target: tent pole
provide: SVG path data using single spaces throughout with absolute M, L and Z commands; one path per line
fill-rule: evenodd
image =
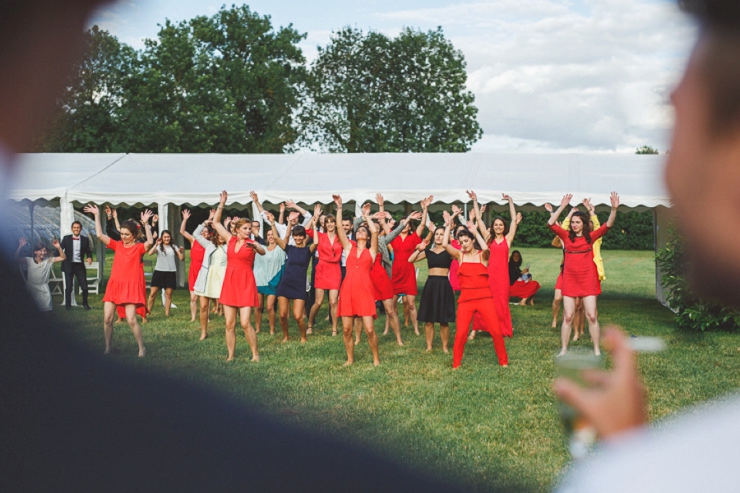
M 34 241 L 35 243 L 34 236 L 34 211 L 35 205 L 32 201 L 29 205 L 30 222 L 31 232 L 30 244 L 33 250 Z

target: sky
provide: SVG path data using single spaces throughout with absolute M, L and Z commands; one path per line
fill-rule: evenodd
M 447 38 L 464 54 L 467 64 L 467 87 L 474 95 L 483 137 L 473 147 L 473 152 L 634 152 L 636 148 L 646 144 L 663 152 L 668 149 L 673 116 L 669 100 L 671 90 L 678 80 L 696 36 L 696 27 L 670 0 L 364 0 L 269 1 L 257 0 L 246 3 L 254 12 L 271 17 L 274 28 L 290 25 L 307 37 L 300 45 L 309 63 L 316 55 L 316 46 L 326 46 L 333 32 L 346 26 L 378 31 L 394 37 L 405 27 L 426 31 L 441 26 Z M 216 13 L 223 3 L 200 0 L 122 0 L 99 11 L 92 21 L 134 48 L 143 48 L 143 38 L 154 38 L 164 20 L 178 21 Z

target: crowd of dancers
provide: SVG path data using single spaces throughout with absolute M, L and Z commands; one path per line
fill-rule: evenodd
M 375 322 L 380 306 L 386 315 L 386 335 L 391 328 L 399 345 L 403 345 L 398 302 L 419 336 L 419 322 L 423 323 L 427 351 L 432 351 L 437 324 L 444 353 L 449 352 L 450 323 L 456 324 L 452 355 L 453 369 L 461 365 L 466 343 L 479 331 L 490 333 L 499 365 L 509 366 L 504 337 L 513 337 L 510 297 L 521 298 L 520 304 L 531 304 L 541 285 L 532 279 L 519 251 L 510 251 L 522 215 L 516 211 L 512 197 L 504 195 L 512 221 L 496 216 L 488 227 L 474 191 L 467 192 L 473 205 L 465 222 L 460 207 L 443 212 L 443 224 L 435 225 L 429 215 L 432 196 L 420 200 L 420 209 L 395 223 L 378 193 L 376 213 L 367 202 L 353 222 L 344 218 L 341 196 L 332 196 L 335 214 L 325 213 L 323 204 L 315 204 L 312 214 L 291 201 L 281 204 L 278 218 L 263 208 L 255 191 L 250 195 L 261 216 L 254 219 L 221 217 L 229 195 L 224 190 L 209 217 L 188 233 L 189 210 L 183 210 L 180 233 L 191 245 L 189 280 L 191 320 L 200 322 L 201 340 L 208 338 L 210 314 L 223 313 L 228 361 L 235 359 L 237 318 L 256 362 L 260 359 L 257 337 L 265 310 L 271 335 L 280 324 L 284 343 L 290 339 L 289 319 L 292 314 L 302 343 L 306 343 L 326 299 L 333 336 L 338 335 L 340 322 L 348 366 L 354 362 L 354 348 L 364 330 L 376 367 L 380 362 Z M 96 236 L 115 254 L 104 298 L 105 354 L 111 352 L 114 317 L 127 320 L 143 357 L 146 351 L 137 314 L 145 321 L 161 291 L 166 317 L 170 312 L 172 292 L 176 287 L 176 259 L 184 260 L 184 247 L 173 244 L 173 235 L 166 229 L 155 237 L 156 216 L 149 210 L 120 224 L 115 210 L 106 207 L 107 227 L 103 233 L 100 208 L 88 204 L 83 210 L 95 217 Z M 561 329 L 561 355 L 566 353 L 573 326 L 577 340 L 587 319 L 595 354 L 600 354 L 596 300 L 605 276 L 600 252 L 601 238 L 613 225 L 620 199 L 612 192 L 610 216 L 601 226 L 589 199 L 582 201 L 588 214 L 573 206 L 562 223 L 557 221 L 573 198 L 566 194 L 557 209 L 545 204 L 551 215 L 548 224 L 556 236 L 553 244 L 564 250 L 553 303 L 553 328 L 562 302 L 564 314 Z M 55 242 L 59 255 L 47 258 L 45 248 L 34 249 L 34 257 L 26 260 L 31 285 L 47 274 L 54 262 L 66 260 L 61 246 Z M 415 262 L 427 261 L 428 275 L 416 310 L 417 282 Z M 143 255 L 157 255 L 147 297 Z M 40 289 L 37 297 L 46 309 L 50 309 L 50 297 Z M 71 255 L 80 262 L 78 246 Z M 313 287 L 314 297 L 309 301 L 309 288 Z M 263 223 L 269 226 L 260 236 Z

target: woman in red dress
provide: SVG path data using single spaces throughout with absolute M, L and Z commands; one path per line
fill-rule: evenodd
M 257 342 L 257 336 L 250 322 L 251 308 L 257 306 L 259 302 L 257 288 L 253 272 L 255 253 L 264 255 L 265 251 L 260 244 L 251 239 L 251 221 L 245 218 L 239 219 L 234 226 L 237 234 L 233 235 L 221 224 L 221 215 L 228 196 L 227 191 L 222 191 L 217 209 L 212 224 L 215 230 L 227 244 L 227 265 L 220 297 L 220 302 L 224 307 L 226 342 L 228 354 L 227 361 L 233 360 L 235 351 L 236 340 L 235 329 L 237 312 L 247 341 L 252 351 L 252 361 L 259 361 Z
M 408 222 L 399 235 L 389 244 L 393 249 L 392 283 L 394 291 L 394 304 L 397 305 L 399 295 L 405 295 L 403 299 L 404 310 L 408 310 L 416 335 L 420 335 L 418 324 L 415 300 L 418 291 L 415 266 L 407 261 L 422 240 L 421 238 L 427 219 L 429 205 L 434 198 L 430 196 L 420 202 L 423 211 L 421 220 L 415 231 L 410 233 L 412 224 Z
M 141 222 L 145 225 L 146 239 L 144 243 L 137 242 L 138 226 L 133 220 L 127 220 L 120 226 L 121 241 L 114 240 L 103 233 L 100 218 L 100 212 L 97 206 L 89 204 L 84 208 L 84 212 L 94 214 L 97 238 L 115 253 L 110 275 L 103 300 L 104 304 L 104 318 L 105 354 L 109 354 L 112 349 L 113 321 L 118 304 L 124 306 L 127 321 L 131 329 L 139 348 L 138 357 L 145 357 L 146 351 L 143 341 L 142 332 L 136 316 L 136 309 L 146 305 L 145 281 L 141 273 L 142 258 L 144 254 L 152 244 L 153 240 L 151 230 L 148 221 L 153 214 L 149 209 L 141 214 Z
M 205 251 L 204 247 L 199 244 L 191 234 L 187 232 L 186 227 L 187 222 L 191 215 L 190 211 L 186 209 L 181 212 L 183 218 L 180 229 L 180 234 L 191 243 L 190 256 L 190 264 L 188 276 L 188 288 L 190 292 L 190 300 L 191 322 L 195 322 L 197 313 L 199 296 L 195 294 L 194 287 L 204 259 Z M 204 228 L 201 235 L 208 240 L 209 232 L 208 228 Z M 211 216 L 215 215 L 215 210 L 211 210 Z
M 482 219 L 476 195 L 472 190 L 467 193 L 472 198 L 478 227 L 490 251 L 488 266 L 489 284 L 498 316 L 500 331 L 504 337 L 513 337 L 513 329 L 509 304 L 509 288 L 510 284 L 508 270 L 509 250 L 515 236 L 518 224 L 521 220 L 521 214 L 517 214 L 512 197 L 503 193 L 503 199 L 508 201 L 510 214 L 512 220 L 508 228 L 504 219 L 499 216 L 494 219 L 490 229 L 486 229 Z M 481 330 L 480 326 L 481 320 L 477 318 L 473 330 Z
M 526 305 L 527 303 L 534 306 L 534 297 L 541 287 L 540 283 L 532 279 L 527 266 L 522 271 L 521 266 L 523 260 L 519 250 L 514 250 L 511 255 L 509 262 L 509 277 L 510 283 L 509 294 L 510 298 L 521 298 L 520 305 Z
M 377 316 L 375 306 L 373 287 L 370 277 L 370 272 L 378 252 L 378 229 L 366 211 L 362 211 L 367 225 L 361 225 L 355 232 L 355 243 L 351 242 L 342 228 L 338 228 L 338 236 L 346 254 L 346 275 L 341 287 L 338 306 L 338 316 L 342 316 L 343 332 L 343 337 L 347 355 L 346 367 L 354 363 L 354 349 L 353 326 L 355 318 L 361 318 L 366 333 L 373 357 L 374 367 L 380 364 L 378 352 L 378 339 L 374 329 L 374 321 Z M 338 195 L 332 195 L 337 208 L 336 217 L 342 217 L 342 198 Z
M 600 355 L 599 341 L 601 336 L 597 316 L 597 296 L 601 293 L 597 267 L 593 260 L 593 242 L 604 235 L 614 224 L 619 203 L 619 195 L 615 192 L 611 192 L 611 209 L 608 221 L 595 231 L 591 231 L 589 216 L 579 210 L 572 215 L 569 232 L 555 223 L 572 198 L 572 194 L 568 194 L 563 197 L 560 207 L 553 213 L 548 221 L 548 226 L 560 238 L 564 245 L 564 264 L 562 278 L 562 288 L 564 315 L 561 331 L 561 349 L 559 356 L 567 352 L 575 311 L 575 299 L 581 296 L 589 328 L 589 332 L 594 345 L 594 354 Z
M 487 264 L 489 256 L 488 248 L 472 222 L 468 222 L 468 230 L 464 230 L 458 233 L 458 240 L 461 245 L 460 251 L 449 244 L 451 224 L 458 213 L 457 210 L 446 223 L 442 245 L 452 258 L 457 259 L 459 263 L 458 275 L 461 291 L 458 301 L 456 320 L 456 331 L 453 349 L 453 369 L 460 366 L 468 336 L 469 328 L 474 316 L 478 316 L 483 320 L 482 327 L 491 334 L 499 364 L 504 367 L 508 367 L 508 359 L 503 338 L 499 329 L 498 319 L 489 286 Z M 475 239 L 481 247 L 481 251 L 475 250 Z
M 332 332 L 335 336 L 337 332 L 337 308 L 339 291 L 342 281 L 341 271 L 342 245 L 338 238 L 337 231 L 337 221 L 334 215 L 326 215 L 324 222 L 325 233 L 319 231 L 314 221 L 313 238 L 318 244 L 317 248 L 319 262 L 315 264 L 316 268 L 314 283 L 315 293 L 315 301 L 310 310 L 307 333 L 311 333 L 319 309 L 323 303 L 326 290 L 329 294 L 329 301 L 332 323 Z

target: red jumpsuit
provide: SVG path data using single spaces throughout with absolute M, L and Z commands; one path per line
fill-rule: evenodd
M 499 322 L 489 286 L 487 268 L 480 262 L 461 262 L 458 271 L 458 277 L 460 284 L 461 292 L 458 302 L 456 321 L 456 332 L 453 350 L 453 369 L 460 366 L 468 336 L 470 325 L 474 315 L 480 316 L 483 322 L 484 330 L 491 334 L 498 359 L 500 365 L 508 365 L 508 359 L 504 341 L 499 328 Z

